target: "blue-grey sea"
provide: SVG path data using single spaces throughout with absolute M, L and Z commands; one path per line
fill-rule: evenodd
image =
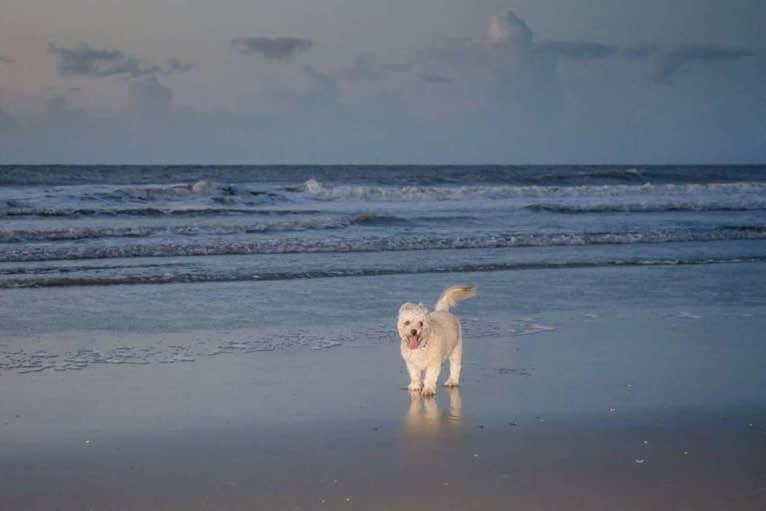
M 491 271 L 536 268 L 710 264 L 766 261 L 766 166 L 432 166 L 0 166 L 0 288 L 301 279 L 325 277 Z

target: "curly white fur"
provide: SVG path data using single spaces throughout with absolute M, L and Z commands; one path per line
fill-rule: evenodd
M 412 391 L 422 391 L 423 395 L 430 396 L 435 395 L 437 382 L 442 363 L 449 358 L 449 376 L 444 385 L 450 388 L 459 385 L 462 355 L 462 332 L 459 320 L 449 312 L 450 307 L 454 306 L 457 302 L 475 295 L 476 287 L 470 284 L 447 288 L 439 298 L 434 311 L 429 312 L 427 308 L 421 304 L 405 303 L 399 309 L 397 328 L 401 339 L 400 350 L 410 377 L 410 382 L 407 388 Z

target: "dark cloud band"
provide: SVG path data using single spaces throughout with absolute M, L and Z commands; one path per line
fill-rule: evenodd
M 293 37 L 239 37 L 232 40 L 231 45 L 237 51 L 243 54 L 248 54 L 257 53 L 268 59 L 277 60 L 287 60 L 294 56 L 298 53 L 307 51 L 314 45 L 313 41 L 305 39 Z
M 585 41 L 542 41 L 536 48 L 539 52 L 559 57 L 575 60 L 592 60 L 614 56 L 618 51 L 618 47 L 597 42 Z
M 755 51 L 746 48 L 736 47 L 725 47 L 709 45 L 687 45 L 669 50 L 657 52 L 654 56 L 653 76 L 660 80 L 666 80 L 682 68 L 695 62 L 718 62 L 735 61 L 743 58 L 755 56 Z
M 163 66 L 146 64 L 134 57 L 126 54 L 120 50 L 95 48 L 85 44 L 70 48 L 61 47 L 50 43 L 47 49 L 57 58 L 57 68 L 60 74 L 99 77 L 107 77 L 117 75 L 122 75 L 134 78 L 150 75 L 180 73 L 188 71 L 194 68 L 193 64 L 177 59 L 171 59 Z

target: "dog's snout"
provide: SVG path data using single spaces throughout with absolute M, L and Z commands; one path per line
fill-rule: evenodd
M 415 329 L 411 329 L 411 335 L 417 335 L 417 330 Z

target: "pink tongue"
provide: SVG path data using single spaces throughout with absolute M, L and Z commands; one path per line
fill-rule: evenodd
M 419 344 L 419 340 L 417 336 L 411 335 L 412 336 L 407 336 L 408 347 L 411 349 L 415 349 L 417 348 Z

